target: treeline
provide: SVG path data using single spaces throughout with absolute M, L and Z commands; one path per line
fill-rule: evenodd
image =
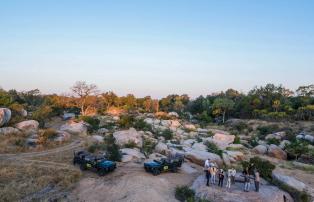
M 233 89 L 228 89 L 227 91 L 199 97 L 195 99 L 191 100 L 188 95 L 178 95 L 174 94 L 158 100 L 147 96 L 143 98 L 137 98 L 131 94 L 120 97 L 113 92 L 107 92 L 103 93 L 99 91 L 96 85 L 88 84 L 85 82 L 77 82 L 71 87 L 72 95 L 42 95 L 38 89 L 25 92 L 18 92 L 14 90 L 5 91 L 0 89 L 0 107 L 10 107 L 13 113 L 20 113 L 21 109 L 25 109 L 30 112 L 34 119 L 43 120 L 50 116 L 59 115 L 65 111 L 79 113 L 82 115 L 99 114 L 104 114 L 109 110 L 113 108 L 129 112 L 151 112 L 153 113 L 161 111 L 168 112 L 175 111 L 182 117 L 189 119 L 194 119 L 204 123 L 213 122 L 223 122 L 230 117 L 235 118 L 275 120 L 314 120 L 314 85 L 301 86 L 294 92 L 282 86 L 277 86 L 273 84 L 268 84 L 265 86 L 257 87 L 251 90 L 247 94 L 241 93 Z

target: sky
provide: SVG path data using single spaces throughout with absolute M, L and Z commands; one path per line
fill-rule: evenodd
M 281 84 L 293 90 L 300 86 L 314 83 L 314 1 L 310 0 L 262 0 L 160 0 L 156 1 L 144 0 L 114 0 L 110 1 L 100 0 L 36 0 L 12 0 L 8 1 L 0 1 L 0 86 L 5 89 L 28 90 L 38 88 L 44 93 L 67 93 L 76 80 L 96 84 L 102 92 L 111 90 L 120 95 L 131 93 L 137 96 L 149 95 L 158 98 L 171 94 L 188 94 L 192 97 L 209 94 L 231 88 L 246 92 L 256 86 L 264 85 L 268 83 Z

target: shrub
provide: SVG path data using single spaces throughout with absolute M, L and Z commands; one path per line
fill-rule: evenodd
M 50 128 L 45 130 L 41 133 L 40 132 L 39 139 L 39 143 L 41 144 L 45 144 L 47 141 L 48 140 L 54 139 L 57 135 L 57 133 L 55 129 Z
M 298 140 L 294 140 L 296 141 L 290 142 L 292 143 L 285 146 L 285 150 L 287 153 L 289 158 L 293 158 L 297 160 L 302 154 L 305 154 L 309 152 L 308 143 Z
M 223 151 L 220 149 L 218 147 L 215 143 L 207 141 L 204 143 L 206 145 L 209 152 L 214 153 L 220 156 L 221 157 L 222 157 Z
M 101 143 L 95 143 L 91 145 L 90 145 L 87 150 L 89 151 L 87 152 L 94 153 L 99 150 L 106 150 L 106 145 Z
M 91 130 L 95 130 L 99 129 L 99 126 L 100 120 L 94 117 L 88 116 L 80 116 L 80 120 L 81 120 L 87 123 L 91 126 Z
M 245 122 L 241 121 L 240 121 L 236 123 L 231 127 L 234 129 L 238 131 L 239 132 L 241 132 L 248 128 L 248 126 Z
M 189 201 L 194 201 L 195 192 L 187 186 L 177 186 L 175 189 L 175 198 L 180 201 L 182 202 Z
M 258 137 L 259 135 L 260 139 L 264 139 L 266 135 L 276 132 L 278 132 L 279 128 L 279 126 L 275 124 L 271 124 L 273 125 L 265 126 L 261 126 L 257 127 L 258 133 Z
M 152 131 L 152 127 L 151 125 L 146 123 L 144 120 L 145 119 L 139 119 L 135 121 L 133 125 L 134 128 L 138 130 L 148 131 Z
M 137 146 L 137 145 L 134 141 L 130 141 L 123 146 L 126 148 L 136 148 Z
M 267 139 L 267 142 L 270 146 L 271 144 L 278 145 L 280 144 L 280 140 L 279 140 L 275 138 L 269 138 L 271 139 Z
M 106 135 L 105 142 L 107 146 L 106 149 L 107 156 L 109 160 L 116 161 L 121 161 L 122 156 L 119 150 L 119 147 L 116 143 L 115 145 L 115 140 L 113 136 L 114 135 L 108 135 L 107 137 Z
M 52 113 L 52 108 L 50 106 L 42 105 L 42 106 L 37 109 L 37 110 L 32 113 L 32 117 L 33 119 L 38 121 L 40 125 L 40 127 L 44 127 L 45 125 L 45 120 L 51 117 Z
M 133 127 L 134 117 L 130 115 L 122 115 L 119 120 L 118 123 L 121 128 L 128 128 Z
M 160 134 L 161 137 L 162 135 L 165 139 L 166 140 L 171 140 L 173 138 L 173 134 L 171 130 L 169 129 L 165 129 L 167 130 L 163 130 Z
M 243 169 L 249 168 L 250 174 L 255 169 L 259 170 L 260 176 L 269 181 L 273 180 L 272 179 L 272 171 L 275 169 L 275 165 L 274 165 L 270 162 L 266 160 L 264 160 L 258 157 L 254 157 L 247 161 L 243 161 L 242 164 Z
M 149 154 L 153 153 L 154 147 L 155 149 L 156 144 L 152 141 L 150 139 L 144 138 L 142 150 L 145 155 L 146 156 L 151 155 Z
M 253 147 L 257 146 L 258 144 L 259 146 L 258 142 L 258 138 L 256 136 L 252 136 L 250 140 L 249 139 L 249 144 Z
M 236 144 L 240 144 L 241 143 L 240 138 L 238 135 L 236 135 L 233 143 Z

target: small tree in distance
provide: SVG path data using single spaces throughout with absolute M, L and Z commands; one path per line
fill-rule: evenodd
M 95 100 L 94 98 L 93 100 L 93 96 L 96 96 L 98 92 L 98 89 L 96 85 L 92 84 L 88 84 L 84 81 L 77 81 L 71 89 L 74 94 L 74 95 L 78 97 L 78 101 L 77 104 L 81 111 L 81 115 L 86 115 L 86 113 L 90 106 L 90 103 L 88 102 Z

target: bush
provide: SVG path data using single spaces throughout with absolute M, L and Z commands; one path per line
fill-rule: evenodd
M 107 154 L 107 158 L 112 161 L 121 161 L 122 156 L 119 150 L 119 147 L 116 143 L 115 145 L 115 140 L 113 136 L 114 135 L 109 135 L 107 136 L 106 137 L 105 142 L 107 146 L 106 151 Z
M 221 157 L 222 157 L 223 151 L 220 149 L 218 147 L 215 143 L 207 141 L 204 143 L 207 147 L 208 151 L 209 152 L 214 153 L 220 156 Z
M 171 140 L 173 138 L 173 134 L 171 130 L 169 129 L 165 129 L 167 130 L 163 130 L 160 134 L 161 137 L 162 135 L 165 139 L 166 140 Z
M 242 121 L 240 121 L 236 123 L 231 127 L 234 129 L 238 131 L 239 132 L 241 132 L 245 130 L 246 129 L 248 129 L 248 125 L 244 122 Z
M 175 189 L 175 198 L 180 201 L 182 202 L 189 201 L 194 201 L 195 192 L 187 186 L 177 186 Z
M 137 145 L 134 141 L 130 141 L 123 146 L 126 148 L 136 148 L 137 146 Z
M 255 169 L 259 170 L 260 176 L 269 181 L 273 180 L 272 179 L 272 172 L 275 168 L 275 165 L 274 165 L 270 162 L 266 160 L 264 160 L 258 157 L 254 157 L 247 161 L 243 161 L 242 164 L 243 169 L 249 168 L 249 171 L 252 175 L 252 171 Z
M 241 144 L 240 137 L 237 135 L 236 134 L 233 144 Z
M 95 143 L 91 145 L 90 145 L 87 150 L 89 151 L 87 152 L 94 153 L 99 150 L 103 150 L 102 151 L 106 150 L 106 145 L 101 143 L 99 144 L 100 143 Z
M 149 154 L 153 153 L 154 147 L 155 149 L 156 144 L 152 141 L 150 139 L 144 138 L 143 144 L 142 151 L 145 155 L 146 156 L 151 155 Z
M 267 139 L 267 144 L 272 145 L 270 144 L 279 145 L 280 144 L 280 140 L 279 140 L 275 138 L 269 138 L 271 139 Z
M 91 130 L 98 130 L 99 128 L 99 126 L 100 120 L 94 117 L 88 116 L 80 116 L 80 120 L 81 120 L 87 123 L 91 126 Z
M 151 125 L 146 123 L 144 120 L 145 119 L 138 119 L 140 120 L 136 120 L 133 125 L 134 128 L 138 130 L 148 131 L 152 131 L 152 129 Z
M 264 139 L 266 135 L 273 133 L 278 132 L 279 128 L 279 126 L 275 124 L 271 124 L 273 125 L 265 126 L 261 126 L 257 127 L 258 133 L 258 137 L 259 135 L 260 139 Z
M 287 152 L 288 156 L 289 159 L 293 159 L 293 158 L 297 160 L 302 154 L 305 154 L 309 152 L 308 143 L 304 141 L 296 140 L 292 142 L 290 142 L 292 143 L 285 146 L 285 151 Z
M 259 146 L 258 142 L 258 138 L 256 136 L 252 136 L 250 140 L 249 139 L 249 144 L 253 147 L 257 146 L 258 144 Z
M 41 144 L 45 144 L 47 141 L 48 140 L 54 139 L 57 135 L 57 133 L 55 129 L 50 128 L 45 130 L 39 135 L 39 143 Z
M 134 117 L 129 115 L 122 115 L 119 120 L 118 123 L 121 128 L 128 128 L 133 127 L 134 123 Z

